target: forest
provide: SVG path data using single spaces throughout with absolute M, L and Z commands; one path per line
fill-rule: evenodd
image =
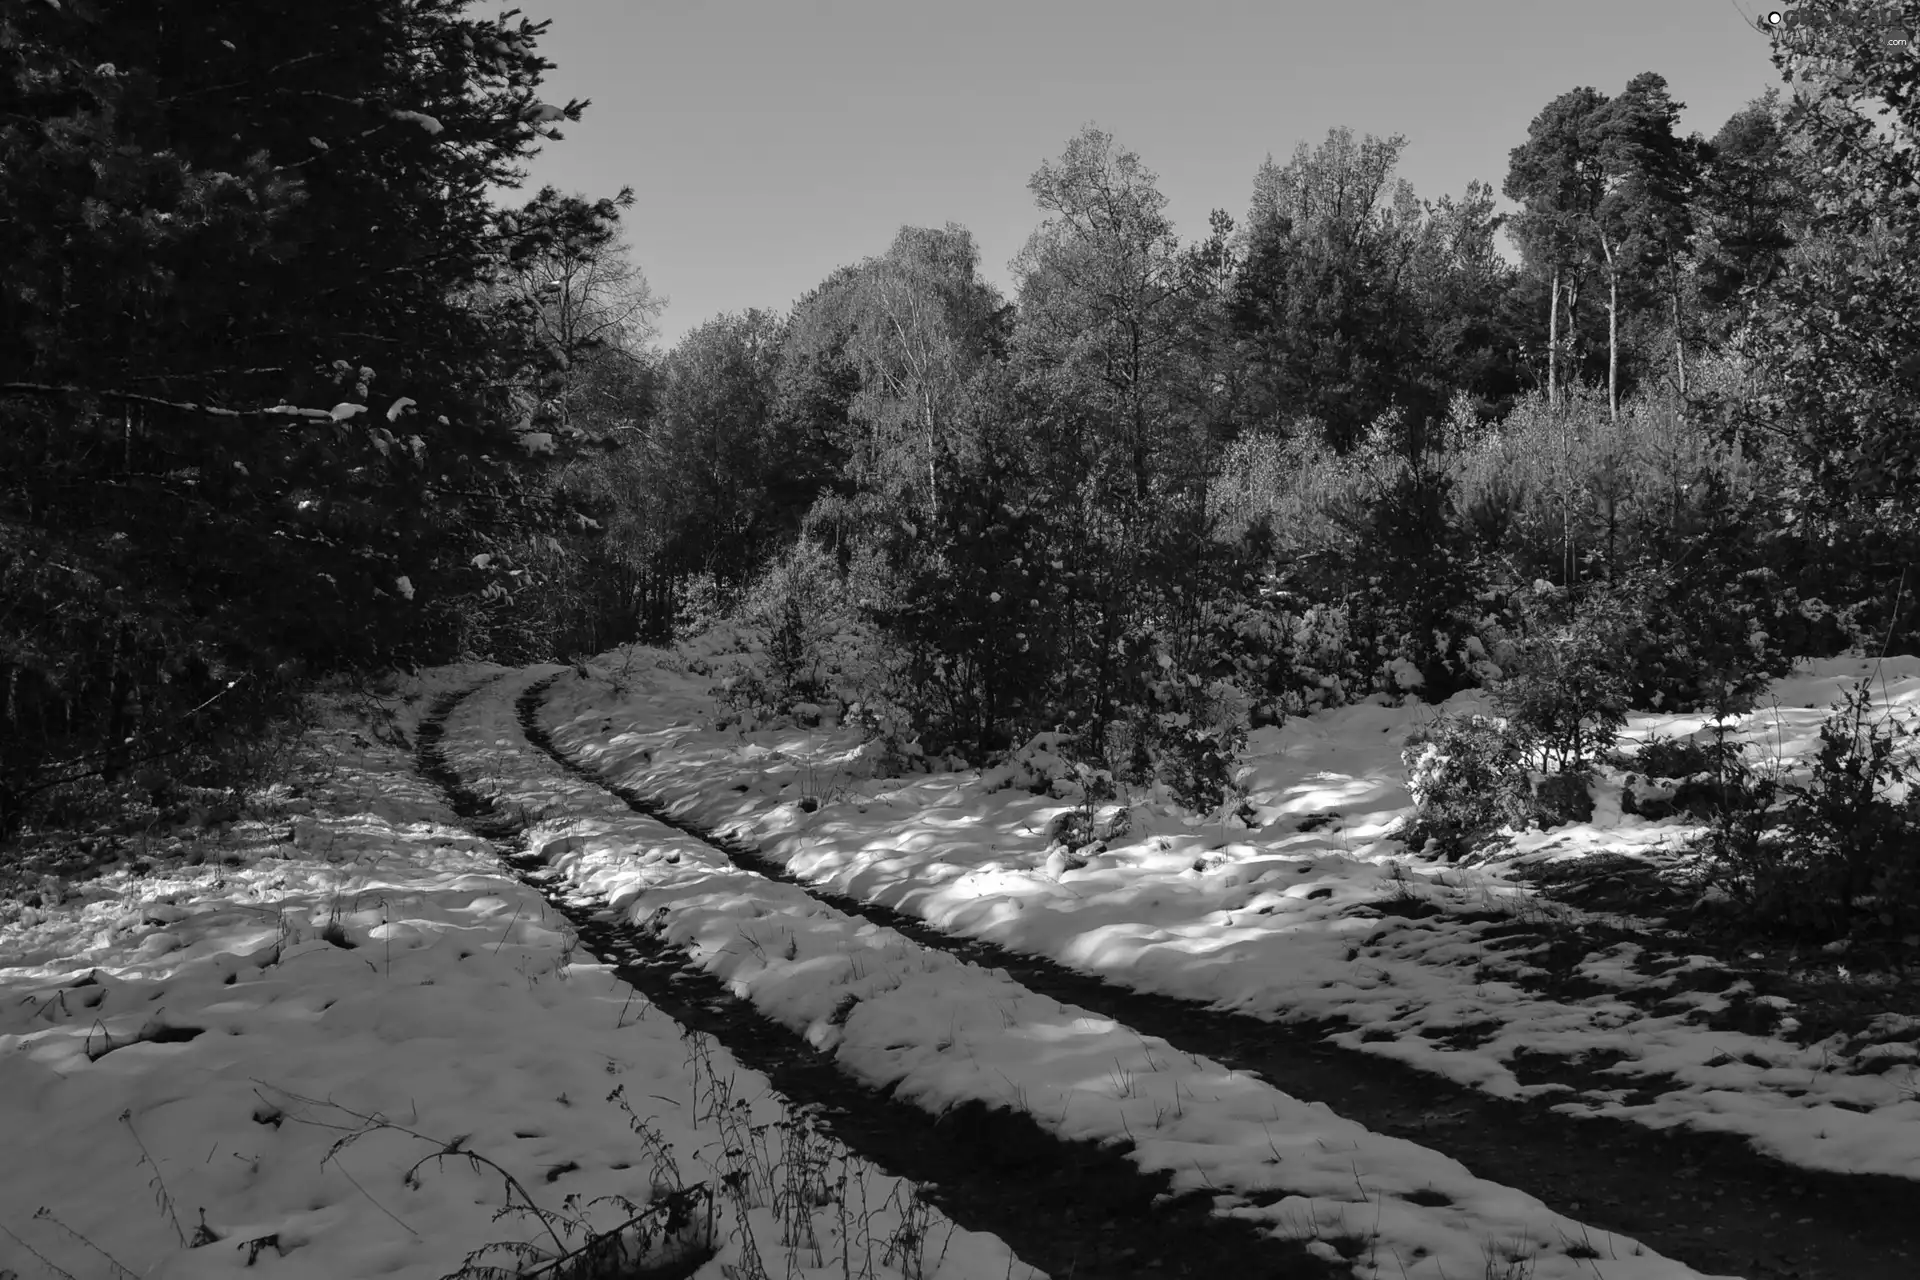
M 542 99 L 541 23 L 470 17 L 455 0 L 349 0 L 333 5 L 10 0 L 0 7 L 0 218 L 8 243 L 0 324 L 0 831 L 18 837 L 196 793 L 239 795 L 315 679 L 472 659 L 524 665 L 692 635 L 729 618 L 761 629 L 767 661 L 724 682 L 743 721 L 834 701 L 900 760 L 985 765 L 1047 731 L 1104 787 L 1161 784 L 1198 812 L 1232 802 L 1231 760 L 1251 729 L 1376 696 L 1439 702 L 1467 687 L 1500 691 L 1514 723 L 1475 749 L 1577 770 L 1632 709 L 1739 711 L 1798 660 L 1913 643 L 1920 543 L 1920 226 L 1914 61 L 1873 38 L 1882 5 L 1859 0 L 1772 55 L 1783 82 L 1706 136 L 1676 133 L 1681 104 L 1658 72 L 1560 94 L 1517 133 L 1500 183 L 1426 198 L 1394 175 L 1408 140 L 1333 132 L 1254 172 L 1244 213 L 1216 209 L 1203 239 L 1177 236 L 1148 161 L 1091 125 L 1031 172 L 1036 219 L 1008 298 L 987 283 L 965 227 L 910 227 L 787 306 L 711 318 L 666 351 L 651 342 L 659 306 L 620 231 L 633 191 L 489 200 L 590 104 Z
M 663 304 L 631 242 L 645 190 L 529 190 L 529 166 L 593 108 L 549 88 L 548 24 L 451 0 L 0 0 L 0 1279 L 281 1275 L 439 1280 L 1912 1280 L 1920 1262 L 1920 331 L 1920 77 L 1905 0 L 1838 0 L 1771 38 L 1780 84 L 1701 132 L 1659 70 L 1564 90 L 1512 122 L 1505 171 L 1438 194 L 1399 178 L 1408 136 L 1285 137 L 1188 239 L 1150 163 L 1097 123 L 1022 159 L 1034 222 L 1003 291 L 965 225 L 905 226 L 806 291 L 659 340 Z

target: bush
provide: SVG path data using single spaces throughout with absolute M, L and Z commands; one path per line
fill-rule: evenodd
M 1483 564 L 1473 552 L 1471 536 L 1453 516 L 1450 478 L 1443 474 L 1423 474 L 1409 470 L 1377 496 L 1355 567 L 1371 566 L 1380 576 L 1368 575 L 1368 612 L 1378 620 L 1377 685 L 1390 691 L 1417 687 L 1426 701 L 1437 702 L 1474 683 L 1471 670 L 1457 658 L 1458 639 L 1470 632 L 1469 620 L 1463 605 L 1486 585 Z
M 1409 734 L 1401 752 L 1410 790 L 1417 807 L 1416 817 L 1404 832 L 1408 847 L 1419 850 L 1432 838 L 1444 855 L 1456 860 L 1482 838 L 1504 826 L 1525 824 L 1535 813 L 1525 761 L 1535 745 L 1525 729 L 1479 715 L 1445 715 Z
M 725 620 L 734 603 L 733 594 L 725 589 L 712 572 L 701 572 L 675 584 L 672 597 L 673 617 L 672 635 L 677 640 L 687 640 L 700 636 Z
M 1230 677 L 1210 678 L 1195 666 L 1210 653 L 1198 644 L 1185 653 L 1156 639 L 1141 704 L 1110 729 L 1105 747 L 1108 758 L 1125 761 L 1131 780 L 1163 783 L 1179 804 L 1201 815 L 1217 810 L 1233 792 L 1236 757 L 1245 744 L 1249 725 L 1249 697 Z M 1232 664 L 1216 661 L 1212 670 L 1230 671 Z M 1214 631 L 1218 624 L 1209 618 L 1201 630 Z
M 1866 719 L 1871 700 L 1866 681 L 1859 681 L 1835 705 L 1821 732 L 1822 745 L 1808 787 L 1791 786 L 1784 821 L 1789 843 L 1815 874 L 1807 888 L 1829 931 L 1905 931 L 1920 926 L 1920 787 L 1920 753 L 1897 750 L 1902 739 L 1910 743 L 1920 731 L 1920 718 L 1902 724 L 1892 713 L 1870 724 Z M 1894 800 L 1896 791 L 1905 791 L 1904 803 Z
M 1822 744 L 1807 785 L 1756 776 L 1743 757 L 1733 757 L 1724 771 L 1723 797 L 1705 845 L 1714 862 L 1711 880 L 1725 888 L 1744 915 L 1760 927 L 1820 942 L 1861 935 L 1897 935 L 1920 930 L 1920 764 L 1920 754 L 1898 746 L 1920 734 L 1920 719 L 1903 724 L 1892 713 L 1870 724 L 1866 718 L 1872 701 L 1865 681 L 1858 682 L 1835 704 L 1821 731 Z
M 1231 724 L 1212 726 L 1196 723 L 1188 713 L 1162 713 L 1155 717 L 1155 779 L 1165 783 L 1179 803 L 1195 813 L 1206 814 L 1218 809 L 1235 791 L 1234 772 L 1235 758 L 1246 742 L 1245 725 Z
M 1515 725 L 1526 731 L 1539 749 L 1542 770 L 1580 770 L 1589 756 L 1608 751 L 1627 720 L 1629 679 L 1625 670 L 1625 633 L 1629 625 L 1616 597 L 1596 592 L 1574 617 L 1525 637 L 1516 644 L 1517 673 L 1494 682 L 1491 689 L 1497 706 Z M 1534 593 L 1521 593 L 1522 611 L 1537 620 L 1558 594 L 1550 584 L 1539 583 Z
M 850 556 L 849 591 L 889 647 L 893 697 L 910 711 L 923 742 L 958 746 L 981 759 L 1064 718 L 1048 683 L 1067 662 L 1072 645 L 1056 630 L 1063 593 L 1057 582 L 1060 553 L 1040 514 L 1005 499 L 989 479 L 977 489 L 960 488 L 947 497 L 936 525 L 922 537 L 891 526 Z
M 1591 820 L 1594 808 L 1589 775 L 1581 772 L 1562 772 L 1548 775 L 1540 779 L 1533 789 L 1533 816 L 1545 830 L 1572 822 L 1587 822 Z
M 770 564 L 745 595 L 738 610 L 742 621 L 766 634 L 765 665 L 758 682 L 745 678 L 737 687 L 743 696 L 780 714 L 789 711 L 796 702 L 816 701 L 826 696 L 831 644 L 848 620 L 841 583 L 832 558 L 815 543 L 803 538 Z
M 1672 568 L 1647 568 L 1623 577 L 1612 592 L 1640 618 L 1640 628 L 1630 646 L 1631 701 L 1636 706 L 1672 711 L 1711 710 L 1725 714 L 1747 711 L 1772 679 L 1789 673 L 1793 662 L 1773 634 L 1780 626 L 1774 616 L 1786 607 L 1786 597 L 1769 571 L 1759 569 L 1724 576 L 1702 569 L 1686 574 Z
M 1691 739 L 1676 739 L 1654 736 L 1639 747 L 1632 758 L 1632 766 L 1635 771 L 1649 778 L 1685 778 L 1715 770 L 1724 759 L 1711 745 Z
M 1364 692 L 1369 681 L 1351 646 L 1347 610 L 1344 605 L 1317 605 L 1285 586 L 1277 575 L 1266 575 L 1243 592 L 1226 592 L 1209 606 L 1209 628 L 1201 649 L 1212 662 L 1212 670 L 1246 693 L 1253 705 L 1254 724 L 1276 723 L 1288 715 L 1304 715 L 1316 709 L 1344 704 L 1352 691 Z

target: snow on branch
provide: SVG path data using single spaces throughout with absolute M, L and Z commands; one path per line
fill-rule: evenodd
M 304 408 L 284 404 L 260 409 L 238 410 L 194 402 L 177 401 L 136 393 L 76 386 L 27 382 L 0 383 L 0 394 L 13 395 L 90 397 L 123 403 L 137 404 L 230 419 L 293 417 L 323 421 L 342 421 L 365 411 L 365 406 L 342 404 L 332 410 Z
M 430 135 L 438 135 L 444 130 L 444 126 L 438 119 L 424 113 L 408 110 L 396 109 L 389 112 L 392 118 L 399 121 L 414 123 Z

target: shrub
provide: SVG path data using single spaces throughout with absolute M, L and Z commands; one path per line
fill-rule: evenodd
M 746 594 L 740 605 L 741 620 L 766 634 L 766 657 L 761 688 L 748 681 L 740 687 L 778 712 L 789 711 L 796 702 L 817 700 L 825 696 L 830 644 L 845 622 L 847 613 L 837 569 L 829 555 L 813 542 L 803 538 L 771 563 Z
M 849 592 L 889 647 L 893 697 L 912 712 L 915 727 L 925 742 L 960 746 L 982 758 L 1063 718 L 1048 683 L 1067 660 L 1072 644 L 1055 630 L 1064 593 L 1058 580 L 1060 553 L 1041 515 L 1009 500 L 985 480 L 977 490 L 962 487 L 945 500 L 937 524 L 922 537 L 892 527 L 881 541 L 850 556 Z
M 1542 770 L 1578 770 L 1590 755 L 1608 751 L 1627 719 L 1629 680 L 1625 670 L 1624 637 L 1628 624 L 1617 598 L 1597 592 L 1570 621 L 1551 625 L 1518 641 L 1514 660 L 1519 670 L 1491 685 L 1496 705 L 1515 724 L 1527 732 L 1539 750 Z M 1532 595 L 1523 593 L 1523 611 L 1536 612 L 1556 594 L 1550 584 L 1540 583 Z
M 1589 776 L 1583 773 L 1566 772 L 1549 775 L 1541 779 L 1533 789 L 1533 817 L 1546 829 L 1572 822 L 1587 822 L 1591 820 L 1594 809 Z
M 686 640 L 702 635 L 725 619 L 734 602 L 732 594 L 725 589 L 712 572 L 702 572 L 675 584 L 673 595 L 673 635 L 675 639 Z
M 1902 723 L 1892 713 L 1870 724 L 1866 717 L 1872 701 L 1865 681 L 1858 681 L 1834 706 L 1820 733 L 1822 742 L 1809 786 L 1789 786 L 1791 797 L 1784 816 L 1788 841 L 1815 874 L 1808 890 L 1827 930 L 1903 930 L 1920 925 L 1920 787 L 1920 752 L 1898 749 L 1902 739 L 1910 743 L 1920 731 L 1920 718 Z M 1904 803 L 1893 797 L 1904 790 Z
M 1711 880 L 1725 888 L 1744 915 L 1761 927 L 1819 941 L 1873 933 L 1900 934 L 1920 929 L 1920 763 L 1920 753 L 1899 746 L 1920 732 L 1920 722 L 1901 723 L 1892 713 L 1869 724 L 1870 693 L 1862 680 L 1836 702 L 1821 731 L 1821 743 L 1808 784 L 1787 782 L 1773 776 L 1756 777 L 1742 756 L 1734 754 L 1722 771 L 1722 801 L 1705 842 L 1714 864 Z
M 1196 609 L 1191 631 L 1185 637 L 1169 628 L 1143 638 L 1142 681 L 1137 701 L 1109 729 L 1102 744 L 1105 758 L 1119 763 L 1129 780 L 1163 783 L 1182 806 L 1202 815 L 1218 809 L 1234 791 L 1235 759 L 1245 744 L 1250 721 L 1250 695 L 1233 679 L 1235 663 L 1205 642 L 1232 614 L 1216 613 L 1211 603 Z
M 1478 840 L 1505 825 L 1523 825 L 1535 812 L 1525 760 L 1535 746 L 1525 729 L 1480 715 L 1446 715 L 1414 731 L 1406 740 L 1401 755 L 1418 813 L 1404 834 L 1410 848 L 1419 849 L 1431 838 L 1448 858 L 1458 859 Z
M 1656 735 L 1640 746 L 1631 759 L 1635 771 L 1649 778 L 1685 778 L 1714 770 L 1722 763 L 1723 757 L 1717 754 L 1713 746 L 1691 739 L 1672 739 Z
M 1385 569 L 1379 578 L 1368 578 L 1371 612 L 1379 619 L 1379 664 L 1397 673 L 1416 668 L 1418 680 L 1398 679 L 1400 687 L 1418 687 L 1427 701 L 1440 701 L 1473 683 L 1471 671 L 1457 659 L 1457 638 L 1469 633 L 1469 619 L 1462 605 L 1486 585 L 1483 562 L 1474 554 L 1470 534 L 1453 516 L 1450 477 L 1409 471 L 1380 493 L 1373 506 L 1370 524 L 1359 548 L 1359 563 Z
M 1670 567 L 1641 569 L 1623 577 L 1611 590 L 1641 621 L 1629 647 L 1632 705 L 1671 711 L 1711 710 L 1725 714 L 1750 710 L 1755 696 L 1765 690 L 1771 679 L 1790 672 L 1793 663 L 1770 632 L 1783 597 L 1772 575 L 1764 569 L 1720 576 L 1703 568 L 1686 574 Z
M 811 634 L 807 611 L 798 596 L 790 594 L 780 602 L 775 624 L 767 642 L 768 677 L 778 706 L 786 711 L 796 702 L 821 697 L 823 688 L 820 677 L 820 658 L 816 637 Z
M 1225 593 L 1209 607 L 1209 630 L 1201 649 L 1213 663 L 1213 668 L 1253 701 L 1254 724 L 1274 723 L 1288 715 L 1303 715 L 1320 708 L 1345 704 L 1351 692 L 1365 692 L 1367 677 L 1351 642 L 1345 605 L 1313 604 L 1306 596 L 1285 586 L 1279 575 L 1266 575 L 1243 591 Z
M 1157 744 L 1155 778 L 1166 784 L 1178 802 L 1195 813 L 1208 813 L 1219 808 L 1234 791 L 1234 760 L 1247 739 L 1245 725 L 1231 723 L 1215 726 L 1196 723 L 1188 713 L 1160 713 L 1154 717 Z

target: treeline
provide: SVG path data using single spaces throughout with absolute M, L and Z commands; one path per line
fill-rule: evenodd
M 1247 726 L 1377 690 L 1434 697 L 1499 677 L 1534 636 L 1603 616 L 1621 675 L 1643 706 L 1723 704 L 1796 657 L 1912 630 L 1916 490 L 1913 67 L 1877 39 L 1886 4 L 1856 0 L 1774 59 L 1788 81 L 1705 138 L 1674 133 L 1680 106 L 1652 73 L 1611 95 L 1582 87 L 1549 102 L 1516 144 L 1502 190 L 1522 208 L 1509 223 L 1485 183 L 1430 202 L 1393 177 L 1405 141 L 1334 133 L 1257 172 L 1244 218 L 1216 211 L 1204 239 L 1182 243 L 1142 159 L 1090 127 L 1029 182 L 1042 220 L 1015 264 L 1016 297 L 996 293 L 964 228 L 907 228 L 875 258 L 840 269 L 785 312 L 715 317 L 663 354 L 647 345 L 658 304 L 618 240 L 619 201 L 541 194 L 521 210 L 494 210 L 482 195 L 582 103 L 542 104 L 536 24 L 461 19 L 454 4 L 368 0 L 314 14 L 277 5 L 5 3 L 0 52 L 17 101 L 0 119 L 0 214 L 29 247 L 5 278 L 0 665 L 8 686 L 7 811 L 61 776 L 124 772 L 137 754 L 177 760 L 211 713 L 308 669 L 480 655 L 515 661 L 567 656 L 744 612 L 765 625 L 771 662 L 735 698 L 775 705 L 839 693 L 913 750 L 978 756 L 1056 728 L 1084 760 L 1209 802 Z M 1516 268 L 1495 247 L 1507 229 L 1523 251 Z
M 551 326 L 551 297 L 522 289 L 529 270 L 600 258 L 617 232 L 619 202 L 541 194 L 520 210 L 497 211 L 484 194 L 586 104 L 542 102 L 536 23 L 463 17 L 457 0 L 351 0 L 323 6 L 232 0 L 7 0 L 0 4 L 0 529 L 0 833 L 53 803 L 144 777 L 157 794 L 171 780 L 216 783 L 246 759 L 248 742 L 313 672 L 513 650 L 525 627 L 507 616 L 514 566 L 489 567 L 487 548 L 558 538 L 584 519 L 543 475 L 572 448 L 558 397 L 575 365 L 608 335 Z
M 1615 95 L 1580 87 L 1546 104 L 1516 145 L 1503 189 L 1521 211 L 1506 219 L 1484 183 L 1429 203 L 1393 175 L 1404 142 L 1335 132 L 1258 172 L 1245 218 L 1217 211 L 1200 243 L 1181 243 L 1142 159 L 1091 127 L 1029 182 L 1043 220 L 1016 263 L 1017 297 L 996 296 L 965 230 L 907 228 L 883 255 L 836 272 L 790 311 L 710 321 L 658 362 L 654 414 L 642 432 L 668 502 L 655 545 L 685 625 L 710 620 L 729 593 L 772 637 L 769 680 L 735 685 L 735 701 L 778 705 L 838 691 L 928 751 L 978 757 L 1040 730 L 1061 730 L 1086 761 L 1214 802 L 1239 734 L 1287 713 L 1380 692 L 1435 698 L 1514 675 L 1545 637 L 1562 637 L 1638 707 L 1736 707 L 1797 658 L 1912 636 L 1916 539 L 1913 207 L 1911 67 L 1870 38 L 1878 11 L 1858 3 L 1827 29 L 1774 55 L 1791 91 L 1767 93 L 1707 138 L 1676 133 L 1680 107 L 1658 74 L 1637 75 Z M 1522 249 L 1517 268 L 1495 251 L 1503 227 Z M 1870 124 L 1884 102 L 1899 125 Z

